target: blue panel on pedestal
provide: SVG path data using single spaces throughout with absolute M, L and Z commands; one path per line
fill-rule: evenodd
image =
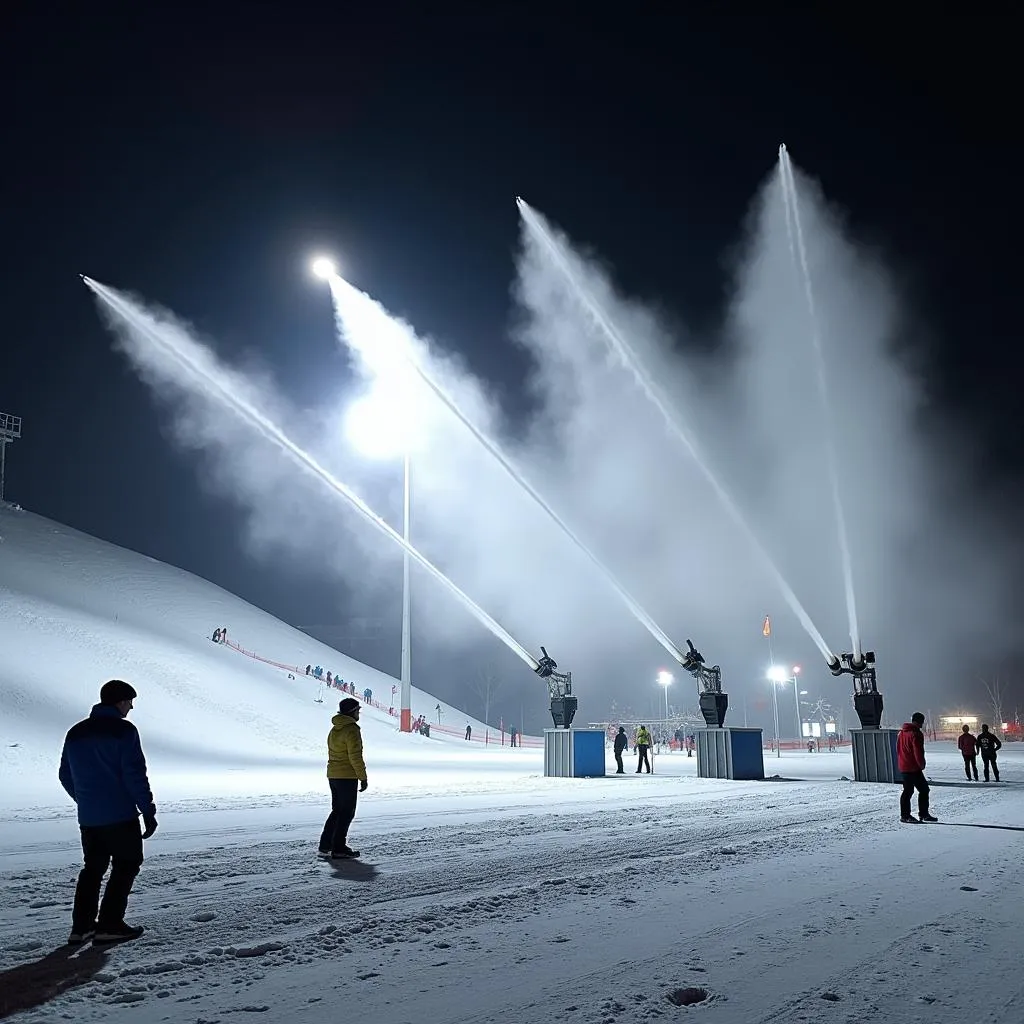
M 697 730 L 698 777 L 740 780 L 759 780 L 764 778 L 764 767 L 761 730 L 754 728 L 717 728 L 710 727 Z
M 606 771 L 605 734 L 600 730 L 572 730 L 572 776 L 577 778 L 582 777 L 603 777 Z
M 733 780 L 756 780 L 764 778 L 763 742 L 761 729 L 743 729 L 733 728 L 729 730 L 732 749 Z

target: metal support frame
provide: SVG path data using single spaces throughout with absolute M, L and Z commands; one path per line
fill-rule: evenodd
M 542 657 L 538 662 L 535 672 L 542 678 L 547 680 L 550 699 L 550 710 L 555 727 L 569 729 L 578 706 L 578 701 L 572 692 L 572 672 L 558 672 L 556 662 L 547 652 L 545 647 L 541 646 Z
M 8 445 L 22 436 L 22 417 L 0 412 L 0 503 L 5 500 L 6 449 Z

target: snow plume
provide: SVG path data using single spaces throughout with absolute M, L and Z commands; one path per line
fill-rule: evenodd
M 353 446 L 358 424 L 339 414 L 296 413 L 263 375 L 227 369 L 200 345 L 210 364 L 344 479 L 394 478 L 386 500 L 371 501 L 393 525 L 401 522 L 401 449 L 412 452 L 412 542 L 515 635 L 548 645 L 595 711 L 613 698 L 645 715 L 661 704 L 654 677 L 671 661 L 596 569 L 415 372 L 419 365 L 479 431 L 495 442 L 571 529 L 680 648 L 690 636 L 712 664 L 721 663 L 734 708 L 745 697 L 764 702 L 769 651 L 760 624 L 770 614 L 775 660 L 803 666 L 802 686 L 848 709 L 848 681 L 834 680 L 746 537 L 608 337 L 606 320 L 620 332 L 693 440 L 696 451 L 726 491 L 831 646 L 845 649 L 848 627 L 806 298 L 792 256 L 779 177 L 773 174 L 756 200 L 733 271 L 733 287 L 719 335 L 699 343 L 616 289 L 609 271 L 531 210 L 523 229 L 516 284 L 517 341 L 531 356 L 532 417 L 513 431 L 488 386 L 451 355 L 343 280 L 332 281 L 338 326 L 376 420 L 362 426 L 363 446 L 392 461 L 393 475 Z M 947 674 L 950 655 L 994 650 L 1009 634 L 996 516 L 981 522 L 976 493 L 964 486 L 960 447 L 937 443 L 922 430 L 923 404 L 915 378 L 893 353 L 905 338 L 908 316 L 881 258 L 857 245 L 814 185 L 796 172 L 802 224 L 820 327 L 863 643 L 878 654 L 880 681 L 893 719 L 902 719 L 910 705 L 940 706 L 957 685 Z M 248 510 L 250 537 L 260 545 L 305 552 L 347 581 L 357 578 L 364 603 L 392 601 L 400 579 L 396 549 L 338 506 L 156 354 L 119 327 L 124 350 L 160 396 L 171 395 L 176 439 L 205 453 L 214 487 Z M 487 650 L 488 636 L 418 573 L 413 576 L 415 633 L 451 653 Z M 678 671 L 670 701 L 693 707 L 693 684 Z M 555 240 L 558 259 L 536 231 L 538 223 Z M 160 323 L 187 336 L 182 326 L 160 313 Z M 351 523 L 354 545 L 338 534 Z
M 781 663 L 803 663 L 802 685 L 845 706 L 848 682 L 834 682 L 763 568 L 695 467 L 694 456 L 664 429 L 665 419 L 608 339 L 601 317 L 617 327 L 695 438 L 697 451 L 736 502 L 829 643 L 848 650 L 846 610 L 806 298 L 791 255 L 779 175 L 766 183 L 754 207 L 715 357 L 685 355 L 687 339 L 671 339 L 654 315 L 616 291 L 605 268 L 584 256 L 532 209 L 525 218 L 517 295 L 528 316 L 520 336 L 536 362 L 534 386 L 547 406 L 546 436 L 559 439 L 563 479 L 605 554 L 676 635 L 691 632 L 726 669 L 726 689 L 752 692 L 762 684 L 769 651 L 759 628 L 766 612 L 772 615 L 774 657 Z M 906 714 L 904 705 L 956 692 L 948 674 L 952 651 L 981 651 L 1008 639 L 1007 581 L 991 522 L 979 530 L 962 495 L 964 476 L 949 447 L 933 444 L 922 430 L 922 396 L 916 380 L 894 354 L 907 318 L 881 259 L 857 246 L 812 182 L 797 176 L 800 210 L 817 303 L 864 643 L 879 656 L 880 680 L 896 718 Z M 555 254 L 530 219 L 557 242 Z
M 185 445 L 212 452 L 220 457 L 218 469 L 231 465 L 237 453 L 242 456 L 227 482 L 234 497 L 253 503 L 256 510 L 270 497 L 263 474 L 251 458 L 259 449 L 265 458 L 271 451 L 308 480 L 322 485 L 320 490 L 343 500 L 371 525 L 400 545 L 400 537 L 362 499 L 316 458 L 290 438 L 277 421 L 268 417 L 269 385 L 259 388 L 245 378 L 221 365 L 210 350 L 197 343 L 183 326 L 161 311 L 149 311 L 111 289 L 86 278 L 86 282 L 100 300 L 106 317 L 117 333 L 121 350 L 130 358 L 156 393 L 177 403 L 175 419 L 176 437 Z M 411 556 L 476 619 L 533 670 L 538 665 L 532 655 L 417 550 L 409 548 Z

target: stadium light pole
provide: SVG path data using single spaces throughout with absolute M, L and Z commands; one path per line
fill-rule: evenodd
M 767 672 L 767 678 L 772 682 L 772 688 L 775 734 L 775 742 L 777 758 L 781 758 L 781 748 L 778 705 L 777 694 L 778 686 L 787 680 L 787 676 L 785 670 L 778 666 L 772 665 Z
M 669 713 L 668 689 L 674 680 L 673 675 L 664 669 L 658 672 L 657 683 L 663 687 L 665 704 L 665 715 L 666 729 L 668 724 Z
M 797 665 L 792 668 L 792 682 L 794 686 L 794 694 L 796 711 L 797 729 L 797 737 L 798 743 L 802 738 L 802 723 L 800 711 L 800 703 L 799 699 L 800 693 L 799 688 L 798 677 L 801 670 L 801 666 Z
M 5 501 L 5 485 L 6 451 L 8 445 L 21 437 L 22 429 L 22 417 L 0 412 L 0 502 Z
M 391 459 L 400 451 L 403 458 L 403 540 L 410 545 L 411 521 L 411 449 L 410 438 L 403 415 L 404 405 L 378 392 L 367 395 L 352 404 L 346 416 L 345 428 L 348 439 L 359 452 L 368 458 Z M 410 555 L 407 547 L 403 552 L 403 572 L 400 695 L 400 732 L 411 732 L 411 618 Z

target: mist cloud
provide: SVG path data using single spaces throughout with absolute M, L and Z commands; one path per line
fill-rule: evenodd
M 850 649 L 806 303 L 791 259 L 778 174 L 772 176 L 756 199 L 734 271 L 732 293 L 721 336 L 691 352 L 647 309 L 617 292 L 601 265 L 582 256 L 549 224 L 572 274 L 593 299 L 583 304 L 534 232 L 524 228 L 514 293 L 519 308 L 515 341 L 530 353 L 533 369 L 528 385 L 537 409 L 526 431 L 512 434 L 486 384 L 471 375 L 460 361 L 343 282 L 335 288 L 340 328 L 367 395 L 386 390 L 412 425 L 413 543 L 534 653 L 542 642 L 575 675 L 588 720 L 614 700 L 646 710 L 664 654 L 596 572 L 404 364 L 399 352 L 410 352 L 483 432 L 495 439 L 547 500 L 681 647 L 690 635 L 711 661 L 722 663 L 726 690 L 762 700 L 768 653 L 759 625 L 770 613 L 777 661 L 804 664 L 807 689 L 845 706 L 848 682 L 835 681 L 721 503 L 595 323 L 594 305 L 622 331 L 834 650 Z M 1006 569 L 993 516 L 980 525 L 961 464 L 923 431 L 919 383 L 896 354 L 909 317 L 878 254 L 861 251 L 812 182 L 798 176 L 801 212 L 827 364 L 830 404 L 864 645 L 878 652 L 880 681 L 892 717 L 902 717 L 914 702 L 954 695 L 959 681 L 944 678 L 950 648 L 997 647 L 1006 636 Z M 201 456 L 203 481 L 247 511 L 249 542 L 257 549 L 313 558 L 349 579 L 355 571 L 368 604 L 395 588 L 397 550 L 319 489 L 219 403 L 115 318 L 122 349 L 169 410 L 175 441 Z M 151 311 L 164 329 L 178 332 L 236 386 L 395 523 L 396 489 L 366 493 L 368 464 L 346 441 L 344 413 L 295 409 L 265 374 L 229 369 L 170 315 Z M 493 641 L 433 585 L 417 580 L 416 631 L 451 651 L 485 650 Z M 681 679 L 672 702 L 694 705 L 693 683 Z

